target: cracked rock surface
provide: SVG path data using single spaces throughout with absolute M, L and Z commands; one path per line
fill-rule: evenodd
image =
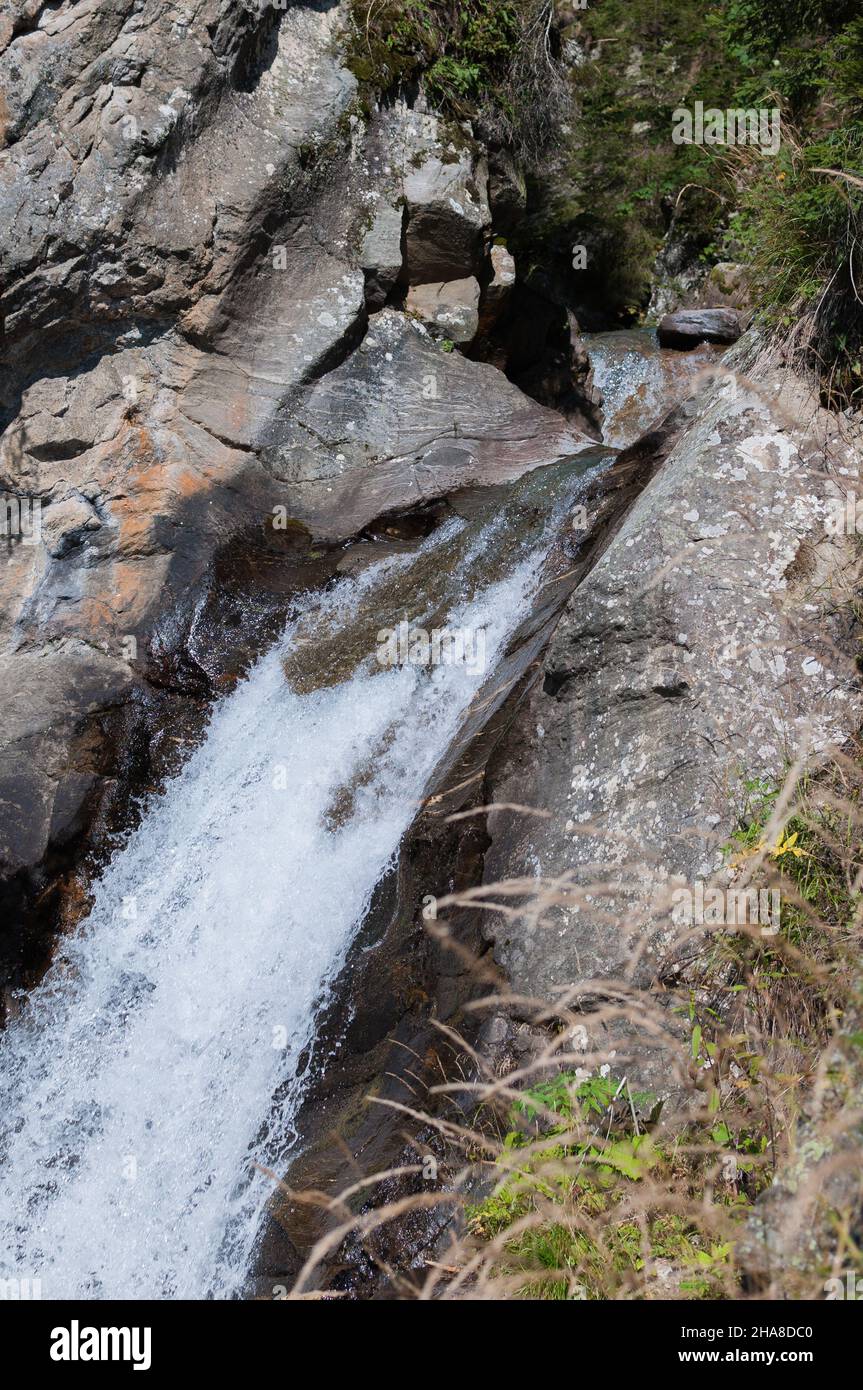
M 661 977 L 672 940 L 672 894 L 676 885 L 729 880 L 723 851 L 744 803 L 744 778 L 779 780 L 803 749 L 815 755 L 841 745 L 859 723 L 853 600 L 858 575 L 857 538 L 832 534 L 827 522 L 831 500 L 858 483 L 860 436 L 820 408 L 795 379 L 781 375 L 757 383 L 727 377 L 688 404 L 689 421 L 598 563 L 572 596 L 545 656 L 544 672 L 487 776 L 487 802 L 524 804 L 551 811 L 548 821 L 492 812 L 485 881 L 526 877 L 558 886 L 564 898 L 546 910 L 492 927 L 495 954 L 518 994 L 559 995 L 580 980 L 625 978 L 642 987 Z
M 7 695 L 0 745 L 0 876 L 40 865 L 57 825 L 74 823 L 96 771 L 78 752 L 84 729 L 148 680 L 154 632 L 203 583 L 212 560 L 237 534 L 267 526 L 277 507 L 316 536 L 340 540 L 380 515 L 473 482 L 514 477 L 592 442 L 519 392 L 496 369 L 441 352 L 419 326 L 384 304 L 400 280 L 473 274 L 488 253 L 490 222 L 485 154 L 464 134 L 456 146 L 435 117 L 403 106 L 368 112 L 340 53 L 345 7 L 310 4 L 261 11 L 220 0 L 95 0 L 42 4 L 5 4 L 0 27 L 0 241 L 3 261 L 0 492 L 41 508 L 36 544 L 8 534 L 0 574 L 0 680 Z

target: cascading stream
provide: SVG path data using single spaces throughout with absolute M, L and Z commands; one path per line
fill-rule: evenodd
M 425 542 L 417 556 L 387 560 L 326 594 L 307 597 L 282 639 L 214 711 L 205 741 L 146 814 L 95 885 L 93 909 L 0 1041 L 0 1275 L 41 1280 L 43 1298 L 225 1298 L 241 1293 L 270 1184 L 253 1164 L 279 1165 L 289 1147 L 316 1015 L 382 874 L 387 870 L 458 725 L 530 603 L 550 540 L 548 510 L 539 529 L 500 514 L 489 524 L 449 523 Z M 446 601 L 436 589 L 427 611 L 445 612 L 449 625 L 485 631 L 485 671 L 469 664 L 383 669 L 366 653 L 347 673 L 300 694 L 285 677 L 297 642 L 322 632 L 332 650 L 395 577 L 403 577 L 407 616 L 412 616 L 411 571 L 436 559 L 435 574 L 449 574 Z M 345 786 L 351 787 L 348 813 L 335 823 L 329 812 Z

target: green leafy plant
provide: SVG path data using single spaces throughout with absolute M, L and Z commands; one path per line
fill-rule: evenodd
M 527 1089 L 522 1099 L 515 1103 L 514 1111 L 532 1119 L 545 1110 L 569 1119 L 575 1116 L 587 1117 L 606 1113 L 615 1100 L 624 1090 L 625 1082 L 608 1074 L 582 1079 L 574 1072 L 562 1071 L 549 1080 Z M 642 1092 L 632 1095 L 632 1104 L 637 1107 L 644 1105 L 654 1099 L 647 1093 Z M 628 1091 L 625 1098 L 628 1104 Z
M 350 66 L 358 77 L 384 91 L 421 81 L 431 104 L 445 116 L 478 120 L 489 133 L 524 151 L 534 151 L 547 142 L 566 95 L 557 60 L 555 15 L 552 0 L 402 0 L 353 0 Z

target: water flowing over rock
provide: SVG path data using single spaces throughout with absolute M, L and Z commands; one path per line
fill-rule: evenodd
M 777 781 L 796 760 L 826 758 L 860 727 L 857 498 L 863 449 L 858 416 L 833 414 L 749 324 L 750 269 L 729 259 L 710 270 L 670 202 L 644 328 L 582 333 L 581 327 L 633 322 L 651 287 L 612 273 L 621 227 L 595 225 L 583 247 L 562 231 L 589 213 L 557 99 L 541 178 L 522 169 L 490 107 L 429 109 L 434 84 L 412 75 L 376 92 L 351 46 L 360 20 L 349 0 L 291 0 L 283 6 L 210 0 L 8 0 L 0 33 L 0 1281 L 38 1272 L 46 1298 L 270 1298 L 337 1224 L 335 1208 L 291 1194 L 352 1188 L 342 1212 L 387 1199 L 354 1178 L 398 1167 L 419 1136 L 433 1148 L 435 1121 L 400 1109 L 447 1080 L 506 1074 L 549 1033 L 550 1005 L 577 999 L 586 1042 L 625 1062 L 626 1079 L 670 1098 L 663 1055 L 628 1025 L 594 1027 L 593 1008 L 624 981 L 663 1007 L 688 970 L 671 919 L 675 889 L 733 877 L 726 852 L 749 779 Z M 320 1276 L 329 1291 L 380 1293 L 395 1269 L 421 1266 L 450 1220 L 438 1211 L 328 1252 Z M 529 31 L 544 78 L 602 63 L 605 39 L 583 48 L 574 6 L 562 46 L 551 5 Z M 471 913 L 470 908 L 502 880 L 517 880 L 506 912 Z M 655 77 L 635 47 L 624 74 L 646 94 Z M 637 258 L 652 257 L 663 233 L 644 226 Z M 493 1016 L 472 1007 L 491 988 Z M 439 900 L 455 910 L 432 930 Z
M 456 532 L 475 524 L 433 504 L 508 481 L 593 447 L 594 440 L 524 395 L 494 367 L 445 350 L 396 304 L 411 285 L 493 282 L 487 164 L 479 145 L 404 103 L 368 111 L 340 54 L 341 7 L 294 6 L 283 12 L 201 4 L 184 17 L 103 0 L 81 14 L 50 8 L 13 34 L 0 73 L 9 108 L 0 167 L 4 276 L 2 487 L 16 499 L 37 499 L 38 534 L 11 537 L 0 585 L 3 709 L 0 862 L 7 915 L 0 962 L 15 981 L 39 903 L 60 901 L 72 932 L 38 990 L 5 996 L 4 1085 L 3 1192 L 4 1262 L 43 1261 L 44 1231 L 53 1230 L 44 1289 L 87 1296 L 202 1296 L 241 1289 L 269 1185 L 251 1177 L 248 1145 L 273 1122 L 258 1156 L 277 1164 L 290 1144 L 317 1013 L 426 790 L 467 753 L 534 661 L 557 610 L 544 598 L 512 655 L 506 640 L 530 609 L 551 498 L 547 488 L 523 507 L 523 544 L 501 547 L 496 580 L 476 572 L 470 596 L 456 592 L 465 575 L 443 560 Z M 409 538 L 305 607 L 318 636 L 341 603 L 336 646 L 355 652 L 350 609 L 382 566 L 407 575 L 422 537 L 453 587 L 438 594 L 435 618 L 479 630 L 496 683 L 472 713 L 485 666 L 345 670 L 323 690 L 313 679 L 288 684 L 280 660 L 300 632 L 297 588 L 331 583 L 347 542 L 371 527 Z M 265 634 L 289 608 L 294 624 L 200 728 L 232 661 L 215 602 L 241 546 L 286 575 L 267 612 L 243 612 L 243 566 L 231 580 L 239 623 L 262 619 Z M 336 841 L 357 870 L 351 892 L 333 871 Z M 501 515 L 477 526 L 477 553 L 501 539 Z M 78 869 L 90 833 L 100 846 L 102 873 Z M 122 801 L 135 788 L 151 798 L 138 827 Z M 107 826 L 133 833 L 107 863 Z M 326 868 L 315 866 L 307 835 L 318 822 Z M 213 952 L 219 959 L 204 997 L 199 973 Z M 325 743 L 335 761 L 327 787 L 318 751 Z M 33 952 L 22 978 L 32 984 L 44 962 Z M 17 1121 L 33 1106 L 36 1129 L 24 1134 Z M 317 950 L 307 951 L 309 924 L 321 922 Z M 273 761 L 283 741 L 288 787 Z M 122 1175 L 127 1154 L 137 1155 L 134 1179 Z M 285 922 L 288 898 L 304 920 Z M 19 1223 L 32 1197 L 35 1224 Z M 473 337 L 481 284 L 473 285 Z
M 518 682 L 531 651 L 506 669 L 507 645 L 535 599 L 549 549 L 582 485 L 578 466 L 499 502 L 489 521 L 451 519 L 416 554 L 381 561 L 323 595 L 308 597 L 279 643 L 216 710 L 207 737 L 94 886 L 92 911 L 0 1039 L 0 1223 L 3 1277 L 24 1266 L 40 1269 L 45 1297 L 225 1297 L 242 1290 L 270 1183 L 253 1164 L 276 1165 L 296 1136 L 292 1127 L 306 1076 L 316 1017 L 373 896 L 433 781 Z M 473 658 L 381 664 L 376 628 L 399 611 L 415 630 L 426 625 L 471 634 Z M 495 574 L 483 574 L 482 557 L 493 550 Z
M 408 199 L 409 261 L 421 278 L 480 267 L 488 222 L 485 164 L 466 137 L 456 158 L 436 118 L 399 107 L 361 116 L 356 109 L 356 82 L 338 55 L 339 7 L 296 6 L 283 13 L 201 4 L 184 21 L 151 4 L 136 8 L 106 0 L 69 25 L 65 8 L 45 11 L 39 26 L 13 38 L 4 55 L 8 116 L 0 193 L 4 229 L 3 370 L 6 431 L 0 444 L 0 487 L 40 502 L 44 545 L 14 545 L 0 579 L 0 662 L 18 697 L 3 733 L 5 792 L 13 822 L 0 847 L 5 875 L 38 867 L 52 842 L 52 826 L 73 824 L 98 773 L 90 751 L 94 716 L 126 699 L 156 672 L 156 632 L 163 618 L 205 584 L 208 567 L 235 535 L 272 526 L 275 513 L 332 540 L 347 537 L 385 511 L 408 507 L 483 477 L 507 478 L 592 442 L 520 395 L 495 370 L 438 352 L 392 310 L 368 323 L 402 272 L 401 205 Z M 62 79 L 68 88 L 54 105 L 31 99 Z

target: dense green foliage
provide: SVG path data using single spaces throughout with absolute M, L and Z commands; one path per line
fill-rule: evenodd
M 353 37 L 351 65 L 357 77 L 385 90 L 421 79 L 429 101 L 442 112 L 456 118 L 479 118 L 489 132 L 521 150 L 535 150 L 549 130 L 564 86 L 556 68 L 552 0 L 382 0 L 353 0 Z
M 543 1136 L 535 1140 L 517 1128 L 508 1133 L 498 1167 L 500 1176 L 489 1196 L 466 1210 L 470 1230 L 481 1242 L 506 1235 L 499 1272 L 512 1282 L 515 1296 L 559 1300 L 615 1297 L 633 1278 L 642 1276 L 648 1261 L 671 1261 L 677 1268 L 676 1288 L 681 1297 L 717 1296 L 734 1282 L 735 1272 L 730 1261 L 732 1244 L 715 1238 L 692 1217 L 650 1202 L 635 1216 L 631 1198 L 635 1187 L 650 1177 L 671 1184 L 684 1180 L 688 1171 L 680 1155 L 673 1155 L 655 1141 L 652 1131 L 660 1109 L 646 1093 L 629 1093 L 625 1081 L 609 1073 L 582 1080 L 573 1072 L 562 1073 L 525 1091 L 523 1100 L 512 1108 L 513 1123 L 542 1118 Z M 728 1129 L 717 1142 L 725 1146 L 734 1144 Z M 734 1199 L 729 1204 L 740 1210 L 747 1204 Z
M 807 351 L 821 362 L 835 395 L 845 400 L 863 389 L 859 366 L 859 309 L 852 283 L 852 270 L 863 270 L 857 247 L 863 189 L 852 181 L 863 173 L 863 23 L 856 0 L 797 0 L 781 8 L 764 6 L 761 0 L 722 0 L 709 7 L 683 0 L 658 8 L 652 0 L 595 0 L 576 25 L 587 53 L 603 55 L 579 68 L 581 120 L 569 162 L 567 188 L 573 191 L 569 205 L 551 200 L 551 221 L 594 247 L 605 291 L 620 314 L 636 315 L 648 296 L 653 257 L 670 221 L 688 252 L 710 259 L 744 259 L 754 267 L 757 296 L 774 322 L 788 328 L 834 282 L 812 328 Z M 700 101 L 707 107 L 780 109 L 784 138 L 779 156 L 712 146 L 675 146 L 669 139 L 672 109 Z
M 353 70 L 383 91 L 421 81 L 430 102 L 447 115 L 472 119 L 481 132 L 533 156 L 530 215 L 512 246 L 526 264 L 544 264 L 567 276 L 572 244 L 587 246 L 591 275 L 571 282 L 572 298 L 607 323 L 636 321 L 649 301 L 656 254 L 671 226 L 679 263 L 741 261 L 752 267 L 756 302 L 793 354 L 821 373 L 825 398 L 840 405 L 863 397 L 863 318 L 857 292 L 863 281 L 863 21 L 858 0 L 792 0 L 778 7 L 754 0 L 590 0 L 586 9 L 540 0 L 354 0 Z M 755 148 L 672 143 L 672 113 L 697 101 L 714 108 L 780 109 L 783 145 L 777 156 Z
M 477 100 L 482 93 L 493 89 L 508 69 L 510 53 L 519 33 L 516 6 L 508 0 L 478 0 L 469 6 L 440 0 L 413 0 L 409 3 L 366 4 L 362 0 L 353 8 L 358 40 L 354 61 L 358 75 L 394 81 L 423 74 L 429 95 L 437 104 L 457 109 L 466 101 Z

